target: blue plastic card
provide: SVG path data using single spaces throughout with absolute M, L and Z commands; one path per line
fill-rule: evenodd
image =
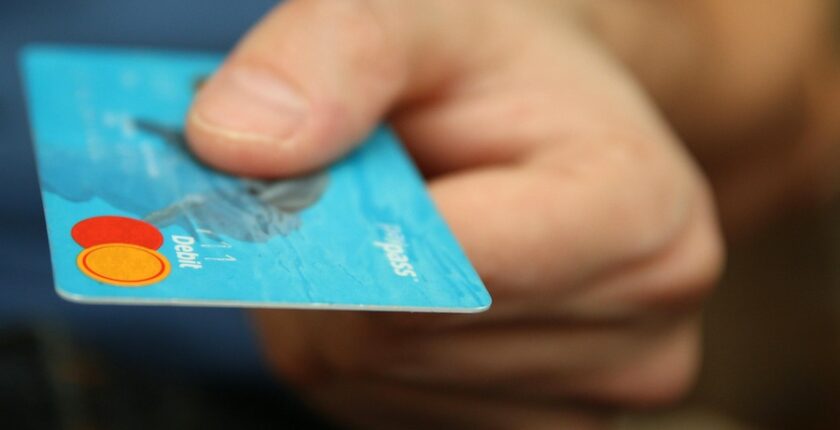
M 213 170 L 196 161 L 184 147 L 183 119 L 198 85 L 221 63 L 220 55 L 56 46 L 27 47 L 22 58 L 57 291 L 66 299 L 88 303 L 156 304 L 223 306 L 452 312 L 476 312 L 490 307 L 490 296 L 428 196 L 423 181 L 393 134 L 385 127 L 374 132 L 358 149 L 331 167 L 305 177 L 276 181 L 236 178 Z

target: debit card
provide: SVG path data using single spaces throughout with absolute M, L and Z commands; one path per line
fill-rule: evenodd
M 50 245 L 53 274 L 58 294 L 67 299 L 83 303 L 184 305 L 447 312 L 477 312 L 489 307 L 491 299 L 482 282 L 432 202 L 420 175 L 393 133 L 385 126 L 378 128 L 349 155 L 323 170 L 299 177 L 271 181 L 234 177 L 204 166 L 186 150 L 183 132 L 185 115 L 197 89 L 222 61 L 222 55 L 133 49 L 47 45 L 33 45 L 22 51 L 21 59 Z

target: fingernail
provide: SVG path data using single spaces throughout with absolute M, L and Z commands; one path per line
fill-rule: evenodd
M 199 94 L 190 120 L 194 125 L 207 131 L 229 139 L 276 142 L 288 139 L 300 127 L 306 116 L 307 110 L 306 100 L 293 88 L 275 74 L 267 71 L 235 65 L 224 67 L 209 79 Z

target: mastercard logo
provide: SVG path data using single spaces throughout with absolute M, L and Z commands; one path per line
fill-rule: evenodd
M 157 228 L 146 222 L 132 218 L 117 216 L 100 216 L 86 219 L 73 226 L 71 236 L 84 250 L 77 256 L 77 266 L 88 277 L 106 284 L 125 287 L 141 287 L 159 282 L 167 277 L 171 270 L 171 265 L 165 256 L 158 252 L 164 241 L 163 236 Z

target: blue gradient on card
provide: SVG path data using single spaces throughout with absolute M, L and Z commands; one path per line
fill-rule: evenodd
M 196 87 L 221 63 L 220 55 L 134 50 L 48 46 L 33 46 L 24 51 L 23 64 L 56 284 L 61 296 L 82 302 L 362 309 L 418 310 L 464 312 L 486 309 L 491 302 L 487 291 L 427 195 L 423 181 L 392 133 L 386 128 L 377 129 L 357 150 L 326 170 L 300 178 L 273 182 L 232 177 L 212 170 L 196 161 L 185 148 L 181 128 Z M 150 222 L 163 234 L 164 242 L 159 251 L 172 263 L 172 271 L 164 280 L 148 286 L 127 288 L 98 282 L 80 271 L 75 260 L 84 249 L 69 234 L 79 221 L 102 215 L 118 215 Z M 193 238 L 198 268 L 179 264 L 174 238 Z

